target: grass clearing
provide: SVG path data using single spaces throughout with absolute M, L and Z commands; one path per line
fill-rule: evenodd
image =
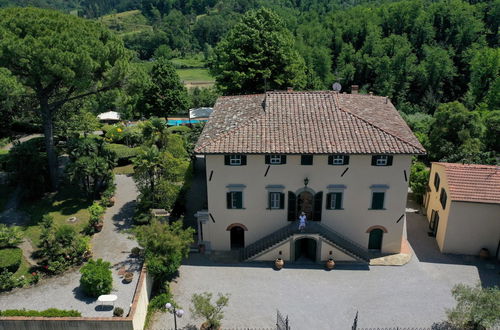
M 26 259 L 25 259 L 23 255 L 22 258 L 20 266 L 16 272 L 14 274 L 15 277 L 19 277 L 23 276 L 27 277 L 31 276 L 30 272 L 29 271 L 31 267 L 31 266 Z
M 113 169 L 113 173 L 116 174 L 129 175 L 133 175 L 134 173 L 133 163 L 128 165 L 116 167 Z
M 151 31 L 153 28 L 149 23 L 146 17 L 142 14 L 140 10 L 132 10 L 129 11 L 113 14 L 106 15 L 99 18 L 98 21 L 114 31 L 121 35 L 139 33 L 145 31 Z
M 87 209 L 92 203 L 76 188 L 68 184 L 64 184 L 58 192 L 45 195 L 42 199 L 32 202 L 25 202 L 20 206 L 21 210 L 27 213 L 31 216 L 31 224 L 25 227 L 25 236 L 29 238 L 34 246 L 38 245 L 41 228 L 38 225 L 44 215 L 48 214 L 54 217 L 54 222 L 56 226 L 66 224 L 75 227 L 77 231 L 81 231 L 86 225 L 89 219 L 89 214 Z M 66 221 L 71 217 L 75 217 L 79 219 L 75 222 L 70 222 Z
M 215 81 L 213 77 L 209 74 L 208 69 L 200 68 L 193 68 L 191 69 L 177 69 L 177 72 L 181 80 L 185 82 L 185 83 L 198 82 L 213 82 Z

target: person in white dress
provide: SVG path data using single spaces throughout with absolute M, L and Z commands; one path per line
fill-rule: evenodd
M 298 229 L 302 231 L 303 230 L 305 229 L 307 220 L 306 215 L 303 211 L 299 217 L 299 227 Z

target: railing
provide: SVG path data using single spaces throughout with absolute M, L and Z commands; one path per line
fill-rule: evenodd
M 307 223 L 306 227 L 302 230 L 298 230 L 298 221 L 296 221 L 272 233 L 242 249 L 241 255 L 242 261 L 252 257 L 269 248 L 285 240 L 294 234 L 306 233 L 307 234 L 318 234 L 342 251 L 349 255 L 353 255 L 365 261 L 369 262 L 370 258 L 370 253 L 356 243 L 333 230 L 317 222 L 311 221 Z

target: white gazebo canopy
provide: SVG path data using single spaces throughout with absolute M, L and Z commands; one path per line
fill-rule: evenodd
M 99 120 L 114 120 L 119 121 L 120 119 L 120 115 L 118 112 L 112 111 L 107 111 L 109 112 L 102 113 L 97 116 Z

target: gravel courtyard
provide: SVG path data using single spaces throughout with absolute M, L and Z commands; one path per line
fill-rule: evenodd
M 129 239 L 127 234 L 121 231 L 130 227 L 133 213 L 133 208 L 137 193 L 133 179 L 123 175 L 117 175 L 116 180 L 117 188 L 115 205 L 107 209 L 104 218 L 104 225 L 103 230 L 95 235 L 92 240 L 94 259 L 101 258 L 112 263 L 113 289 L 112 294 L 116 294 L 118 298 L 114 305 L 123 308 L 126 314 L 132 301 L 141 265 L 137 259 L 129 257 L 131 248 L 138 245 L 134 239 Z M 48 308 L 73 309 L 81 312 L 83 316 L 106 317 L 112 316 L 112 305 L 106 306 L 102 308 L 96 299 L 85 297 L 79 287 L 80 274 L 78 269 L 44 280 L 34 287 L 16 289 L 11 292 L 0 294 L 0 309 L 26 309 L 43 310 Z M 133 282 L 129 284 L 123 284 L 121 279 L 118 275 L 118 270 L 122 267 L 129 269 L 135 273 Z
M 270 264 L 261 265 L 251 264 L 225 265 L 210 263 L 204 256 L 194 255 L 180 268 L 180 276 L 171 286 L 175 299 L 186 311 L 185 316 L 178 321 L 179 328 L 190 329 L 200 325 L 203 321 L 193 319 L 189 310 L 191 294 L 207 291 L 214 293 L 230 293 L 230 298 L 223 322 L 223 329 L 270 329 L 275 327 L 276 309 L 289 316 L 291 328 L 295 330 L 350 329 L 357 310 L 359 313 L 358 327 L 428 327 L 445 319 L 445 309 L 454 306 L 455 302 L 450 293 L 451 288 L 458 283 L 474 284 L 480 281 L 484 286 L 500 284 L 499 263 L 481 261 L 473 257 L 443 255 L 439 252 L 434 238 L 427 236 L 427 223 L 423 216 L 410 212 L 407 216 L 408 239 L 414 251 L 413 259 L 406 266 L 371 266 L 369 271 L 361 267 L 341 267 L 329 272 L 314 266 L 286 266 L 280 271 L 273 270 Z M 156 316 L 152 329 L 156 330 L 173 329 L 173 315 L 164 313 Z

